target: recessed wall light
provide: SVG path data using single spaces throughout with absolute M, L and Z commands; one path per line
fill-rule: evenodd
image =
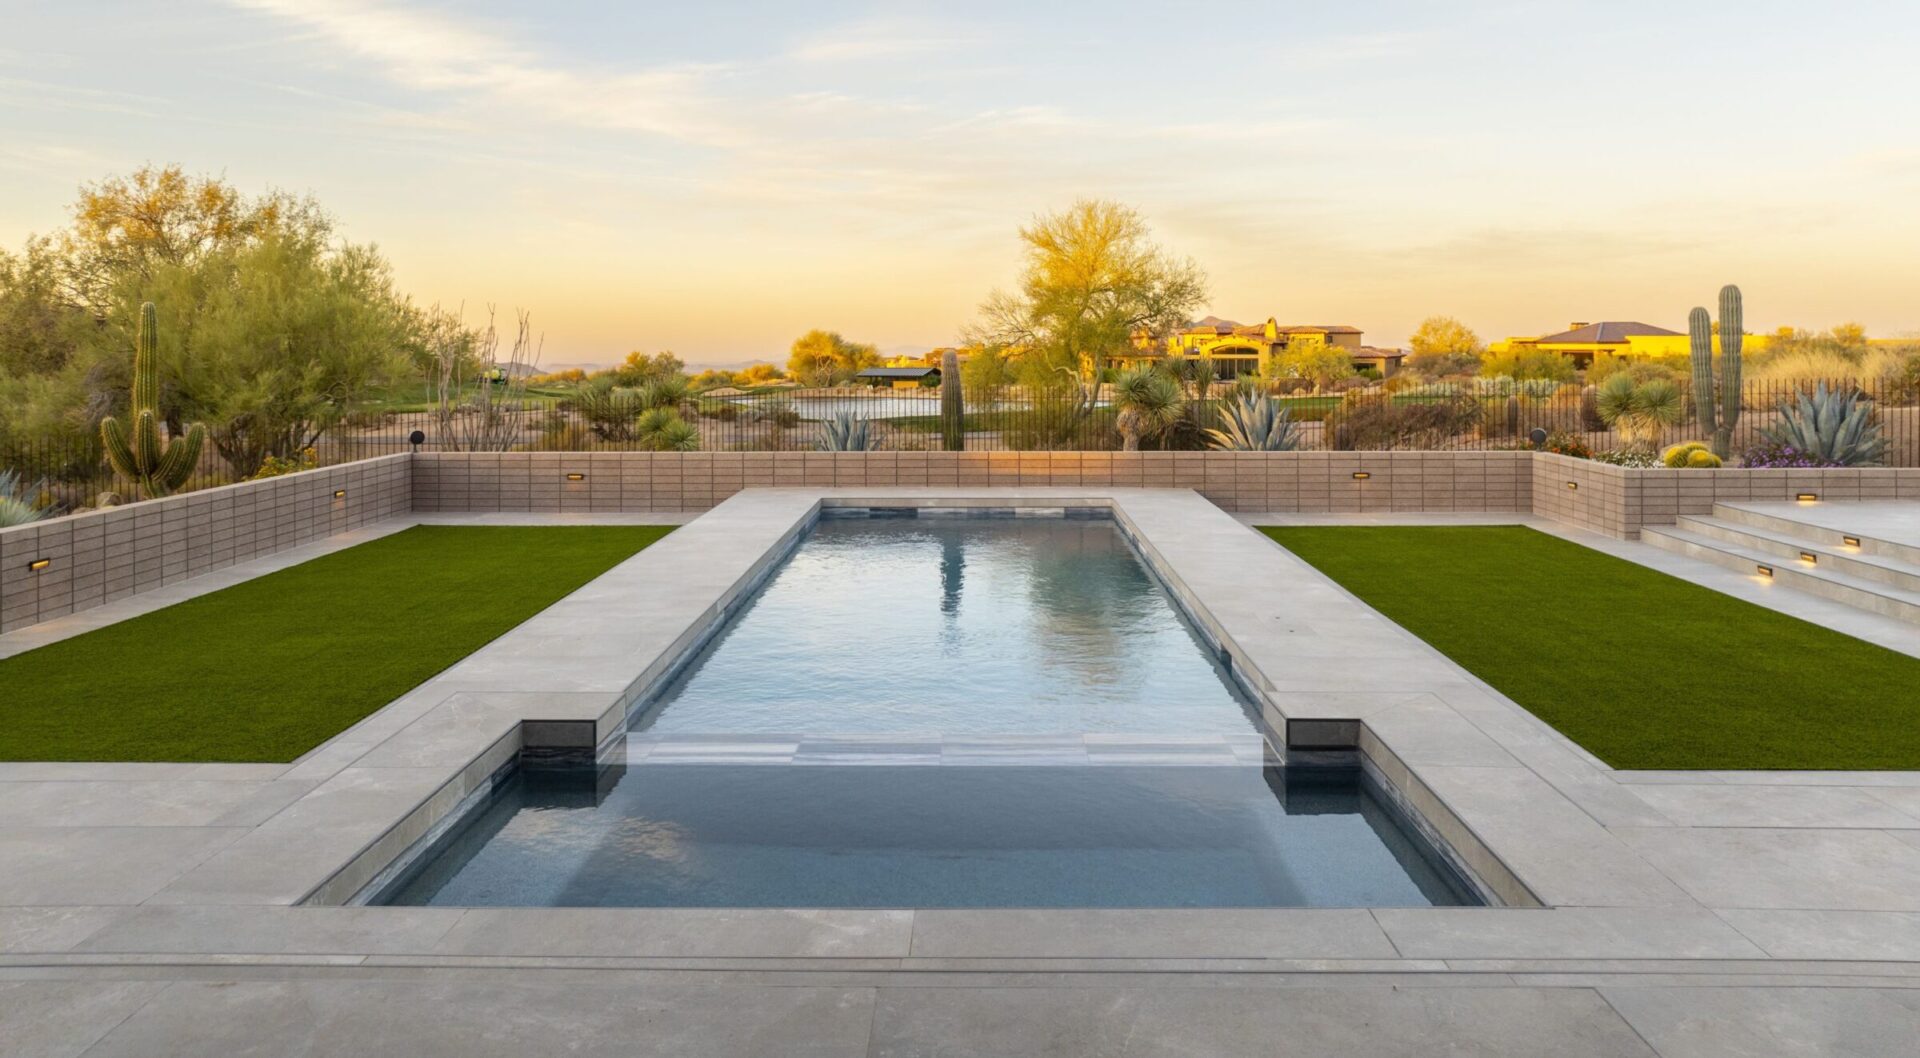
M 338 499 L 343 499 L 347 494 L 345 489 L 337 489 L 333 491 L 333 498 Z
M 1757 575 L 1770 578 L 1774 576 L 1774 568 L 1770 565 L 1760 564 L 1756 566 Z
M 42 571 L 46 569 L 50 566 L 51 562 L 50 558 L 39 558 L 31 561 L 28 565 L 28 570 L 34 572 Z
M 1365 471 L 1354 471 L 1351 476 L 1354 480 L 1366 480 L 1370 478 L 1370 473 Z
M 1803 550 L 1799 552 L 1799 556 L 1800 560 L 1810 564 L 1817 564 L 1818 556 L 1812 552 Z
M 567 480 L 571 482 L 585 481 L 585 473 L 571 472 L 565 475 Z
M 1796 494 L 1796 500 L 1802 502 L 1815 502 L 1819 498 L 1817 493 L 1809 492 L 1801 492 Z
M 1861 547 L 1861 541 L 1859 537 L 1853 536 L 1847 536 L 1843 535 L 1843 543 L 1847 546 L 1858 548 Z
M 1571 481 L 1567 481 L 1564 486 L 1570 490 L 1577 490 L 1578 486 L 1577 482 Z

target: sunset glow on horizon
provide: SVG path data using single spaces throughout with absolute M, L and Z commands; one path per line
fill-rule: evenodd
M 341 220 L 348 239 L 377 242 L 416 301 L 531 309 L 549 364 L 614 363 L 629 350 L 672 349 L 693 365 L 783 359 L 794 337 L 820 326 L 895 353 L 951 343 L 988 292 L 1016 275 L 1020 224 L 1090 195 L 1138 207 L 1162 245 L 1207 270 L 1211 313 L 1239 320 L 1354 325 L 1372 345 L 1400 345 L 1424 316 L 1457 315 L 1486 339 L 1559 330 L 1574 321 L 1637 320 L 1677 329 L 1726 282 L 1745 290 L 1750 330 L 1861 321 L 1875 337 L 1920 334 L 1913 251 L 1920 239 L 1920 120 L 1910 74 L 1920 10 L 1906 5 L 1561 2 L 1139 5 L 642 5 L 404 0 L 189 0 L 177 5 L 7 5 L 0 54 L 0 247 L 61 227 L 80 184 L 158 163 L 224 176 L 240 189 L 308 192 Z

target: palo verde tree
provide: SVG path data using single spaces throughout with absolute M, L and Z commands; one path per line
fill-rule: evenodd
M 1132 349 L 1137 335 L 1161 338 L 1186 324 L 1206 297 L 1206 277 L 1194 261 L 1173 257 L 1152 241 L 1147 224 L 1136 210 L 1115 202 L 1088 199 L 1056 213 L 1039 216 L 1018 232 L 1024 248 L 1024 267 L 1016 290 L 994 292 L 981 307 L 981 318 L 967 335 L 973 344 L 1022 350 L 1022 381 L 1032 390 L 1075 387 L 1079 415 L 1091 412 L 1102 374 L 1111 358 Z

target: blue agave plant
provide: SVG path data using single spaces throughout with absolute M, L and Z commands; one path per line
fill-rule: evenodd
M 49 516 L 51 512 L 35 504 L 32 499 L 39 492 L 39 485 L 23 485 L 22 479 L 15 470 L 0 471 L 0 527 L 19 525 L 41 520 Z
M 1288 412 L 1271 396 L 1247 394 L 1229 400 L 1222 406 L 1223 422 L 1221 428 L 1208 429 L 1207 434 L 1214 448 L 1235 451 L 1288 451 L 1296 449 L 1300 442 L 1299 433 Z
M 873 436 L 869 422 L 858 418 L 848 412 L 839 412 L 821 422 L 818 439 L 818 446 L 822 451 L 845 452 L 869 451 L 877 448 L 877 439 Z
M 1873 421 L 1873 404 L 1857 390 L 1832 391 L 1821 381 L 1811 394 L 1802 392 L 1780 406 L 1781 420 L 1763 429 L 1763 436 L 1829 466 L 1877 465 L 1882 461 L 1887 445 L 1879 424 Z

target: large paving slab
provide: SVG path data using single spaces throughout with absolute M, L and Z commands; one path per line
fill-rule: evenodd
M 1879 1027 L 1901 1024 L 1920 973 L 1920 773 L 1617 773 L 1263 537 L 1188 491 L 1109 489 L 748 489 L 291 765 L 0 765 L 0 984 L 31 983 L 19 1002 L 50 1040 L 43 1053 L 363 1053 L 379 1038 L 412 1053 L 531 1053 L 542 1025 L 579 1053 L 1244 1054 L 1283 1041 L 1302 1054 L 1538 1053 L 1539 1040 L 1566 1041 L 1554 1054 L 1710 1053 L 1717 1038 L 1688 1020 L 1688 994 L 1734 1013 L 1779 997 L 1764 1039 L 1884 1054 Z M 542 722 L 589 723 L 601 738 L 618 730 L 628 706 L 769 564 L 823 503 L 1109 504 L 1169 585 L 1261 691 L 1275 732 L 1296 721 L 1356 722 L 1410 802 L 1544 908 L 1187 911 L 664 911 L 339 907 L 362 883 L 520 750 L 526 730 Z

